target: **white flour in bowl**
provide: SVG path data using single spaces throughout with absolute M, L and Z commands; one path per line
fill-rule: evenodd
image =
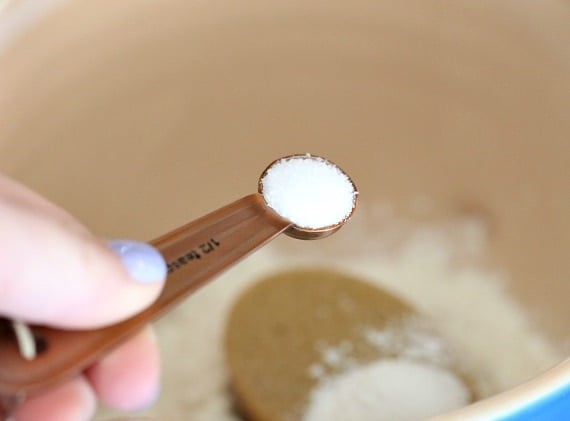
M 303 421 L 344 421 L 348 420 L 369 421 L 404 421 L 419 420 L 465 406 L 469 401 L 469 391 L 459 378 L 451 371 L 434 365 L 397 358 L 398 359 L 384 359 L 352 368 L 338 375 L 325 380 L 313 391 Z
M 464 220 L 449 223 L 418 225 L 409 221 L 386 224 L 394 228 L 390 231 L 359 229 L 359 225 L 351 222 L 350 229 L 357 233 L 362 248 L 347 239 L 349 226 L 330 239 L 318 243 L 294 243 L 287 238 L 256 253 L 201 290 L 160 322 L 158 332 L 164 360 L 163 391 L 157 404 L 145 413 L 161 419 L 191 419 L 197 421 L 226 421 L 238 419 L 231 409 L 222 343 L 226 317 L 232 304 L 243 290 L 256 281 L 276 271 L 302 266 L 323 266 L 359 276 L 363 279 L 399 294 L 432 320 L 440 333 L 461 355 L 462 368 L 472 375 L 478 396 L 485 397 L 516 385 L 561 360 L 563 356 L 534 330 L 523 310 L 507 293 L 505 275 L 500 272 L 481 268 L 479 264 L 480 253 L 484 253 L 485 231 L 478 220 Z M 281 247 L 293 244 L 295 251 L 282 251 Z M 348 242 L 352 251 L 348 256 L 344 246 Z M 369 331 L 370 338 L 374 341 L 374 333 Z M 381 336 L 376 335 L 376 340 L 382 342 Z
M 471 401 L 472 393 L 465 381 L 453 368 L 456 359 L 446 342 L 436 334 L 427 321 L 419 316 L 415 315 L 392 321 L 381 329 L 369 327 L 361 328 L 358 341 L 367 342 L 377 349 L 382 358 L 363 363 L 354 355 L 355 344 L 346 339 L 335 345 L 316 344 L 321 359 L 310 365 L 306 374 L 319 381 L 310 396 L 304 412 L 303 421 L 341 421 L 348 420 L 371 421 L 409 421 L 422 419 L 463 407 Z

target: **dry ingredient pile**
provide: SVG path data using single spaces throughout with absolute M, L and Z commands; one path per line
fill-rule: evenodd
M 312 392 L 302 421 L 341 420 L 380 421 L 404 421 L 419 420 L 463 407 L 471 402 L 471 392 L 464 381 L 451 368 L 456 359 L 443 339 L 436 335 L 425 319 L 414 316 L 388 325 L 382 329 L 364 328 L 361 333 L 365 341 L 373 345 L 381 355 L 392 356 L 380 358 L 364 364 L 356 363 L 352 355 L 354 346 L 352 342 L 344 341 L 339 344 L 320 348 L 321 360 L 309 367 L 309 374 L 320 381 Z M 332 371 L 340 374 L 326 374 Z
M 338 224 L 346 220 L 350 215 L 354 207 L 357 193 L 349 177 L 335 165 L 323 158 L 307 154 L 294 156 L 282 159 L 271 165 L 261 179 L 261 184 L 263 196 L 269 206 L 280 215 L 297 226 L 302 228 L 317 229 Z
M 400 298 L 363 280 L 337 271 L 314 269 L 290 269 L 261 280 L 243 294 L 232 308 L 226 330 L 225 348 L 234 396 L 243 413 L 257 421 L 306 420 L 388 420 L 393 421 L 417 419 L 459 408 L 472 401 L 471 381 L 461 370 L 453 351 L 426 318 Z
M 350 227 L 323 243 L 290 249 L 291 242 L 277 242 L 251 256 L 190 298 L 187 302 L 159 322 L 158 333 L 164 360 L 163 387 L 160 399 L 146 414 L 161 419 L 191 419 L 197 421 L 236 421 L 240 419 L 233 410 L 223 352 L 223 337 L 229 310 L 240 294 L 259 279 L 295 267 L 322 267 L 357 276 L 401 296 L 432 321 L 440 334 L 461 358 L 462 370 L 471 375 L 473 388 L 481 399 L 509 388 L 562 360 L 563 354 L 536 331 L 520 306 L 508 293 L 508 278 L 504 271 L 485 269 L 480 263 L 486 249 L 487 231 L 483 221 L 472 217 L 458 218 L 452 221 L 418 223 L 378 208 L 377 210 L 360 209 Z M 328 376 L 327 366 L 346 364 L 350 346 L 342 343 L 323 348 L 320 361 L 307 368 L 307 375 L 319 380 L 308 401 L 304 416 L 305 421 L 333 421 L 337 419 L 382 420 L 380 402 L 402 403 L 401 386 L 396 380 L 405 378 L 409 401 L 413 400 L 422 411 L 432 411 L 434 405 L 460 404 L 464 398 L 462 390 L 448 372 L 424 366 L 422 358 L 436 359 L 441 355 L 437 344 L 413 334 L 406 339 L 404 354 L 417 357 L 411 362 L 384 363 L 380 361 L 357 367 L 347 364 L 344 370 Z M 389 330 L 363 332 L 367 339 L 380 347 L 394 346 L 393 335 L 400 334 Z M 418 381 L 428 378 L 438 386 L 423 392 L 405 376 L 413 370 Z M 380 381 L 379 374 L 391 378 L 390 387 Z M 402 419 L 414 419 L 414 412 L 402 415 Z M 368 221 L 383 221 L 372 229 Z
M 449 371 L 433 365 L 402 359 L 381 359 L 374 362 L 351 369 L 340 375 L 327 380 L 312 393 L 311 400 L 303 421 L 335 421 L 347 420 L 370 421 L 396 421 L 419 420 L 464 406 L 469 402 L 469 394 L 463 383 Z

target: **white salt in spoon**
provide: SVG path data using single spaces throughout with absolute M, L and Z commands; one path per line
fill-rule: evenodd
M 149 308 L 125 321 L 96 330 L 62 330 L 40 326 L 26 327 L 20 322 L 12 323 L 5 321 L 0 324 L 0 419 L 7 415 L 28 395 L 38 393 L 75 376 L 137 332 L 150 321 L 164 314 L 185 297 L 246 256 L 283 232 L 292 237 L 300 239 L 315 239 L 327 236 L 338 230 L 351 216 L 356 206 L 357 190 L 350 178 L 334 164 L 324 158 L 308 155 L 294 155 L 277 160 L 270 164 L 259 179 L 259 193 L 247 196 L 160 237 L 151 243 L 160 250 L 168 264 L 168 276 L 162 294 Z
M 289 236 L 300 239 L 314 239 L 328 236 L 335 232 L 350 218 L 356 207 L 358 191 L 350 178 L 336 165 L 322 157 L 306 155 L 294 155 L 279 159 L 270 164 L 261 175 L 258 188 L 268 206 L 283 218 L 288 220 L 293 224 L 284 232 Z

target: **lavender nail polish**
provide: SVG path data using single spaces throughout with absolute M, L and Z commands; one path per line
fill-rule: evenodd
M 128 240 L 113 240 L 108 242 L 108 247 L 119 256 L 124 266 L 132 279 L 141 283 L 148 284 L 162 282 L 166 277 L 167 269 L 166 263 L 160 252 L 150 245 L 145 243 Z

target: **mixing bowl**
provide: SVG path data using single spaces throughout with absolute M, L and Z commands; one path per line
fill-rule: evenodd
M 426 196 L 444 214 L 473 214 L 483 219 L 490 228 L 488 250 L 493 262 L 510 273 L 509 291 L 542 334 L 566 352 L 570 338 L 570 259 L 570 198 L 568 187 L 570 176 L 570 25 L 570 6 L 565 1 L 433 1 L 395 2 L 364 0 L 338 2 L 322 1 L 149 1 L 93 2 L 17 1 L 4 7 L 0 20 L 0 168 L 70 210 L 100 235 L 148 239 L 254 190 L 259 170 L 278 156 L 312 151 L 339 163 L 360 186 L 362 209 L 381 201 L 399 209 Z M 467 407 L 440 419 L 564 419 L 570 412 L 570 362 L 565 361 L 517 387 Z

